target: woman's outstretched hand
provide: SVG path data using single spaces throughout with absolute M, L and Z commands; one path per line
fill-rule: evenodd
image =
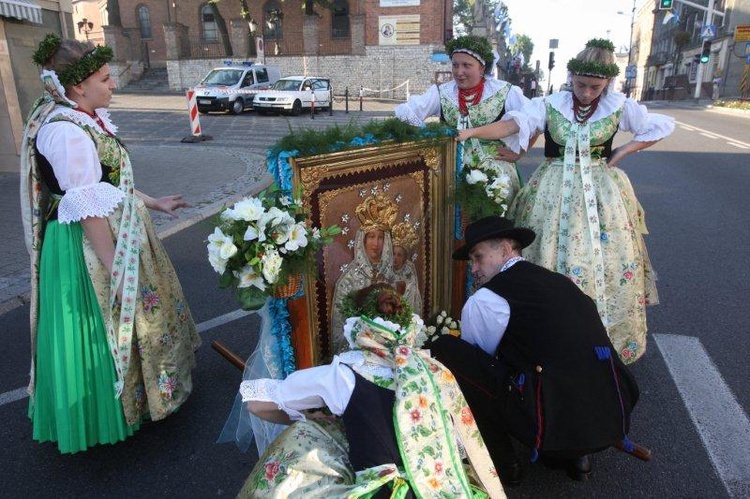
M 153 205 L 148 207 L 149 208 L 166 213 L 176 218 L 175 210 L 191 206 L 188 202 L 183 200 L 181 195 L 172 195 L 159 198 L 153 198 Z

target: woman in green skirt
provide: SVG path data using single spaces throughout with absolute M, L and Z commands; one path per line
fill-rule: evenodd
M 135 190 L 128 152 L 118 138 L 107 110 L 115 84 L 110 74 L 111 49 L 48 35 L 34 54 L 34 61 L 43 68 L 44 95 L 33 106 L 24 134 L 21 177 L 22 211 L 32 270 L 31 319 L 32 360 L 29 415 L 33 423 L 33 438 L 40 442 L 54 441 L 62 453 L 75 453 L 97 444 L 118 442 L 132 435 L 144 418 L 160 420 L 176 410 L 192 391 L 191 371 L 195 364 L 194 350 L 201 343 L 174 270 L 154 230 L 147 208 L 169 213 L 187 204 L 177 195 L 154 199 Z

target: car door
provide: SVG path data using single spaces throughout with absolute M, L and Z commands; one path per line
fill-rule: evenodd
M 300 93 L 302 105 L 307 108 L 311 107 L 311 104 L 313 92 L 313 79 L 306 78 L 301 82 L 300 89 Z
M 330 105 L 330 92 L 329 81 L 324 79 L 317 79 L 313 81 L 312 87 L 315 94 L 316 107 L 326 107 Z

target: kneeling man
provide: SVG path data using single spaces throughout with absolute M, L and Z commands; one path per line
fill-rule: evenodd
M 524 260 L 520 251 L 534 240 L 536 234 L 529 229 L 514 227 L 510 220 L 493 215 L 468 225 L 465 236 L 466 244 L 454 252 L 453 259 L 470 261 L 472 276 L 480 287 L 466 302 L 461 314 L 462 338 L 444 335 L 429 346 L 433 355 L 454 373 L 467 400 L 500 476 L 506 486 L 520 483 L 521 469 L 509 437 L 513 437 L 532 448 L 532 462 L 540 456 L 544 463 L 565 468 L 572 479 L 586 480 L 592 468 L 587 455 L 623 441 L 626 447 L 631 411 L 640 394 L 634 379 L 614 351 L 597 311 L 596 303 L 566 277 Z

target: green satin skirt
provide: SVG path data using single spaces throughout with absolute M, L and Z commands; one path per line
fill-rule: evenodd
M 47 223 L 41 255 L 39 293 L 39 314 L 35 365 L 36 373 L 36 389 L 29 406 L 29 416 L 33 422 L 33 439 L 40 442 L 56 441 L 61 453 L 76 453 L 98 444 L 111 444 L 125 439 L 138 429 L 138 425 L 130 426 L 126 424 L 121 402 L 115 398 L 115 369 L 108 345 L 104 322 L 83 255 L 83 231 L 80 223 L 62 224 L 52 221 Z

